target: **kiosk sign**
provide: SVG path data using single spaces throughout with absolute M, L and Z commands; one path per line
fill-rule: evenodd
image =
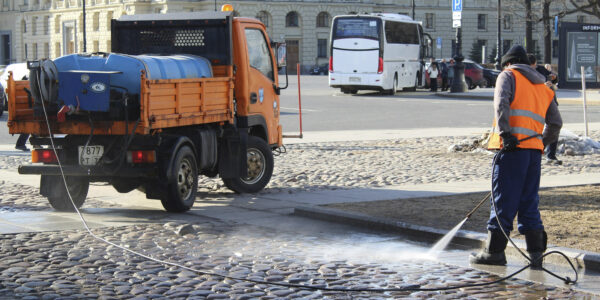
M 559 42 L 559 86 L 563 88 L 581 88 L 581 84 L 582 78 L 585 78 L 587 87 L 596 88 L 600 87 L 600 24 L 586 24 L 562 22 L 558 24 L 560 33 Z M 582 66 L 584 70 L 582 75 Z

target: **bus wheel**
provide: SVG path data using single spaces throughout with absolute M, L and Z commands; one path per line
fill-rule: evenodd
M 395 95 L 397 91 L 398 79 L 397 74 L 395 74 L 394 77 L 393 85 L 391 89 L 387 90 L 387 94 L 390 95 Z
M 68 176 L 65 179 L 69 190 L 67 193 L 64 182 L 61 176 L 51 175 L 41 175 L 40 188 L 40 192 L 42 195 L 47 197 L 50 204 L 55 210 L 66 212 L 74 212 L 76 206 L 78 210 L 84 203 L 89 189 L 89 182 L 86 177 Z M 72 196 L 73 204 L 69 198 L 69 194 Z
M 187 146 L 182 146 L 176 153 L 170 169 L 170 180 L 168 180 L 167 189 L 166 193 L 162 196 L 161 201 L 162 204 L 165 209 L 170 212 L 183 212 L 188 210 L 193 206 L 196 196 L 198 184 L 198 174 L 195 154 L 191 148 Z
M 267 185 L 271 178 L 273 171 L 274 163 L 272 151 L 268 144 L 261 138 L 254 136 L 249 136 L 247 146 L 247 177 L 243 178 L 224 178 L 223 181 L 228 188 L 237 193 L 255 193 L 260 191 Z

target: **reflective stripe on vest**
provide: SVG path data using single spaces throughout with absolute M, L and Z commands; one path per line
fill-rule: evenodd
M 533 136 L 542 134 L 545 122 L 545 118 L 547 110 L 554 96 L 554 92 L 543 84 L 533 84 L 523 75 L 516 69 L 506 70 L 511 72 L 515 79 L 515 90 L 514 99 L 511 104 L 510 111 L 509 124 L 511 128 L 511 134 L 519 140 L 522 140 Z M 538 136 L 521 142 L 517 147 L 525 149 L 536 149 L 543 151 L 543 144 L 542 137 Z M 499 131 L 495 123 L 495 128 L 488 144 L 488 149 L 501 149 L 501 138 L 497 135 Z

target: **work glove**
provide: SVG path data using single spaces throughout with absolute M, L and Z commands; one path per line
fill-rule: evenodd
M 506 151 L 511 151 L 516 149 L 519 142 L 517 138 L 508 132 L 504 132 L 506 133 L 501 134 L 501 136 L 503 140 L 503 150 Z

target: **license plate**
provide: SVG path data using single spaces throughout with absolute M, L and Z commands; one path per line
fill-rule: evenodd
M 361 78 L 359 77 L 350 77 L 349 80 L 351 82 L 361 82 Z
M 86 147 L 84 146 L 79 146 L 79 159 L 80 165 L 84 165 L 88 166 L 92 165 L 96 165 L 102 156 L 104 151 L 104 147 L 101 145 L 90 145 Z

